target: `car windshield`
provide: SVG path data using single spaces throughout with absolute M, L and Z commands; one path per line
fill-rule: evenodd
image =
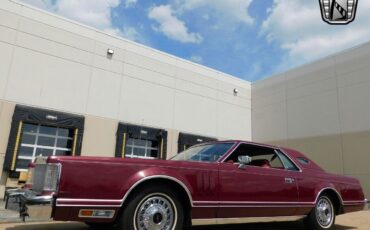
M 209 162 L 214 162 L 221 158 L 234 144 L 235 143 L 215 143 L 211 144 L 207 144 L 195 146 L 188 149 L 180 153 L 171 159 L 172 160 L 183 161 L 188 161 Z

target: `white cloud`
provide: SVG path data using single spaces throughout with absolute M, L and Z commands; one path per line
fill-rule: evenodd
M 103 31 L 106 33 L 117 36 L 124 37 L 131 40 L 138 41 L 142 41 L 136 29 L 132 27 L 128 27 L 118 28 L 112 25 L 112 9 L 116 7 L 121 3 L 120 0 L 61 0 L 57 0 L 53 5 L 52 0 L 23 0 L 23 2 L 27 3 L 42 9 L 50 11 L 68 18 L 82 23 L 93 27 Z M 137 2 L 137 0 L 125 0 L 125 6 L 131 6 Z
M 51 1 L 52 0 L 23 0 L 23 2 L 24 2 L 31 5 L 41 9 L 50 11 L 51 10 L 55 7 L 54 6 Z
M 161 32 L 171 39 L 179 41 L 183 43 L 201 43 L 203 39 L 201 35 L 198 33 L 189 32 L 187 27 L 184 22 L 179 19 L 175 16 L 173 11 L 170 5 L 162 5 L 151 8 L 148 15 L 149 18 L 154 20 L 160 25 L 154 29 Z
M 269 15 L 263 24 L 261 33 L 271 42 L 278 42 L 283 50 L 287 50 L 287 55 L 284 59 L 280 68 L 284 69 L 320 58 L 329 55 L 365 42 L 370 40 L 370 9 L 370 1 L 360 1 L 355 22 L 345 26 L 342 25 L 338 26 L 329 25 L 322 21 L 320 9 L 318 1 L 296 0 L 274 0 L 274 4 L 269 11 Z
M 121 2 L 118 0 L 103 0 L 105 1 L 97 0 L 77 0 L 79 1 L 73 0 L 58 0 L 56 4 L 56 9 L 57 13 L 69 18 L 83 23 L 102 30 L 111 30 L 112 28 L 111 13 L 111 9 L 118 6 Z
M 201 64 L 203 62 L 203 58 L 201 56 L 197 55 L 192 55 L 190 58 L 191 61 Z
M 254 22 L 253 18 L 249 15 L 248 10 L 253 0 L 176 0 L 178 6 L 179 4 L 181 9 L 185 11 L 191 11 L 198 8 L 206 8 L 212 10 L 215 17 L 222 19 L 222 21 L 231 22 L 241 22 L 250 25 Z

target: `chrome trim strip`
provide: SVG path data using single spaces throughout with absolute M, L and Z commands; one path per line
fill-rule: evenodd
M 120 205 L 94 205 L 78 204 L 62 204 L 60 205 L 60 204 L 55 206 L 60 207 L 104 207 L 119 208 L 122 206 Z
M 214 205 L 203 205 L 201 206 L 195 206 L 192 208 L 294 208 L 309 207 L 311 208 L 315 206 L 313 205 L 224 205 L 220 206 Z
M 284 216 L 282 217 L 256 217 L 236 218 L 225 218 L 205 219 L 192 219 L 192 225 L 194 226 L 209 225 L 214 225 L 233 224 L 257 223 L 272 222 L 279 222 L 292 221 L 296 221 L 301 219 L 305 217 L 305 216 Z
M 268 202 L 250 201 L 194 201 L 194 204 L 204 204 L 202 203 L 211 204 L 315 204 L 315 202 Z
M 359 201 L 344 201 L 344 204 L 342 205 L 347 206 L 356 205 L 354 206 L 359 205 L 367 205 L 368 203 L 367 199 Z
M 128 189 L 122 200 L 121 205 L 122 206 L 125 201 L 134 188 L 135 188 L 140 184 L 148 180 L 153 179 L 168 179 L 173 181 L 179 184 L 186 192 L 188 196 L 191 205 L 193 208 L 193 202 L 191 194 L 189 190 L 185 184 L 179 180 L 173 177 L 168 176 L 164 175 L 155 175 L 153 176 L 145 177 L 138 181 L 133 185 L 131 186 L 129 190 Z
M 121 203 L 122 201 L 121 199 L 117 200 L 109 199 L 77 199 L 63 198 L 59 198 L 58 197 L 57 202 L 59 201 L 64 202 L 62 201 L 69 202 L 76 202 L 74 201 L 81 202 L 114 202 Z

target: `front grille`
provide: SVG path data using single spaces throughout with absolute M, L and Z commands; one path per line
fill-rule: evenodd
M 47 164 L 36 164 L 35 170 L 34 173 L 33 182 L 33 186 L 32 188 L 34 192 L 39 193 L 41 194 L 43 190 L 44 186 L 46 172 L 47 166 Z

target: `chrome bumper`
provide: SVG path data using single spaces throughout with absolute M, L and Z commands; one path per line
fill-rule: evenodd
M 25 218 L 28 217 L 36 219 L 49 219 L 51 218 L 52 210 L 52 205 L 53 199 L 52 195 L 40 196 L 33 192 L 29 190 L 27 190 L 24 194 L 20 196 L 20 216 L 25 222 Z
M 24 189 L 9 189 L 5 191 L 4 197 L 3 199 L 5 203 L 5 209 L 9 208 L 8 207 L 9 199 L 11 198 L 15 198 L 17 203 L 19 203 L 19 199 L 23 194 L 24 196 L 24 194 L 26 190 Z

